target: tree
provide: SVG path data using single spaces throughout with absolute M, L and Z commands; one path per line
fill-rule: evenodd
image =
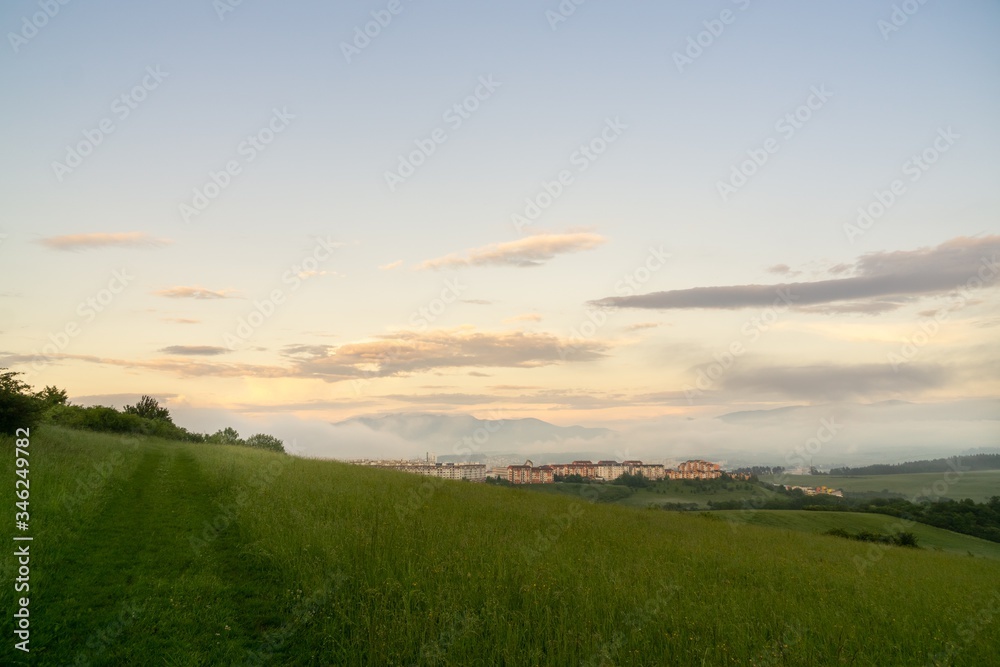
M 31 391 L 31 386 L 16 378 L 23 374 L 4 368 L 0 374 L 0 434 L 13 436 L 17 428 L 30 428 L 36 425 L 40 419 L 45 406 Z
M 237 431 L 231 427 L 226 427 L 225 429 L 217 431 L 217 432 L 207 438 L 207 442 L 215 444 L 236 445 L 243 444 Z
M 66 391 L 53 386 L 47 386 L 41 391 L 36 393 L 35 397 L 40 400 L 44 404 L 46 408 L 58 405 L 68 405 L 68 396 Z
M 123 408 L 125 413 L 135 415 L 146 419 L 163 421 L 173 424 L 169 411 L 165 408 L 160 406 L 156 399 L 148 395 L 143 395 L 135 405 L 127 405 Z
M 249 447 L 259 448 L 282 453 L 285 452 L 282 441 L 276 437 L 266 434 L 255 434 L 245 439 L 245 445 Z

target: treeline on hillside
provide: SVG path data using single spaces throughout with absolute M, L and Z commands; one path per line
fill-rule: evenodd
M 874 475 L 947 472 L 953 470 L 971 471 L 982 470 L 1000 470 L 1000 454 L 975 454 L 956 457 L 914 461 L 895 464 L 875 464 L 856 468 L 848 467 L 834 468 L 830 470 L 830 475 Z
M 799 489 L 788 491 L 776 486 L 777 496 L 761 501 L 708 501 L 709 507 L 714 510 L 792 510 L 841 511 L 884 514 L 909 520 L 1000 543 L 1000 496 L 994 496 L 984 503 L 977 503 L 970 499 L 956 500 L 946 499 L 916 503 L 902 498 L 840 498 L 827 494 L 807 495 Z
M 284 453 L 283 441 L 269 434 L 257 434 L 242 439 L 234 428 L 228 427 L 210 435 L 193 432 L 174 424 L 168 409 L 160 405 L 155 398 L 144 394 L 135 404 L 125 406 L 122 410 L 104 406 L 84 407 L 70 404 L 66 391 L 50 385 L 37 392 L 17 377 L 20 373 L 0 368 L 0 434 L 11 435 L 19 428 L 28 428 L 47 423 L 75 429 L 114 433 L 151 436 L 182 441 L 245 446 Z
M 733 472 L 741 474 L 749 474 L 758 477 L 776 475 L 782 474 L 786 469 L 782 466 L 751 466 L 738 468 Z

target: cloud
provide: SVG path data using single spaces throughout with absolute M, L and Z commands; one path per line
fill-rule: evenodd
M 377 337 L 373 340 L 336 346 L 313 346 L 298 356 L 296 373 L 300 376 L 321 378 L 330 381 L 357 378 L 396 376 L 439 369 L 504 367 L 511 368 L 531 368 L 567 362 L 586 361 L 601 358 L 608 345 L 598 340 L 572 341 L 547 333 L 531 333 L 519 331 L 499 332 L 483 332 L 462 328 L 424 332 L 402 331 Z
M 266 366 L 236 363 L 226 363 L 180 359 L 156 359 L 134 360 L 87 355 L 57 353 L 49 355 L 27 355 L 19 354 L 0 356 L 0 365 L 19 364 L 34 364 L 38 363 L 55 364 L 66 361 L 75 361 L 133 369 L 170 373 L 183 377 L 282 378 L 295 376 L 291 369 L 277 366 Z
M 403 260 L 398 260 L 393 262 L 378 266 L 378 270 L 389 271 L 402 267 L 404 263 Z
M 889 312 L 900 308 L 903 304 L 902 302 L 880 301 L 871 301 L 869 302 L 849 302 L 841 303 L 823 304 L 812 306 L 800 306 L 795 309 L 801 312 L 828 314 L 860 314 L 877 315 L 885 312 Z
M 179 286 L 162 289 L 152 293 L 155 295 L 170 298 L 189 298 L 202 300 L 235 298 L 231 295 L 235 291 L 230 289 L 216 290 L 210 290 L 205 288 L 194 286 Z
M 954 369 L 934 364 L 915 365 L 911 363 L 894 368 L 886 363 L 865 364 L 819 364 L 800 366 L 749 367 L 729 374 L 721 382 L 722 390 L 740 395 L 777 396 L 799 400 L 842 400 L 852 398 L 872 398 L 911 395 L 946 386 L 956 373 Z
M 506 323 L 529 322 L 539 322 L 543 320 L 542 316 L 536 313 L 527 313 L 507 318 L 503 321 Z
M 637 331 L 655 328 L 659 327 L 661 323 L 649 322 L 638 323 L 629 325 L 623 328 L 627 331 Z
M 935 247 L 909 251 L 875 252 L 864 255 L 843 271 L 850 277 L 816 281 L 762 285 L 737 285 L 683 289 L 620 297 L 610 297 L 590 302 L 594 305 L 621 308 L 671 309 L 701 308 L 706 309 L 733 309 L 769 306 L 789 301 L 794 307 L 813 306 L 841 302 L 856 303 L 846 307 L 852 312 L 871 312 L 893 309 L 888 305 L 905 297 L 933 295 L 967 287 L 971 289 L 995 283 L 999 269 L 995 255 L 1000 251 L 1000 235 L 975 238 L 959 237 Z M 866 302 L 882 302 L 879 306 L 861 305 Z
M 464 255 L 453 254 L 423 262 L 417 268 L 424 269 L 435 269 L 474 266 L 503 266 L 526 267 L 539 266 L 559 255 L 593 249 L 605 243 L 606 239 L 598 234 L 590 232 L 574 232 L 561 234 L 544 233 L 533 235 L 514 241 L 490 245 L 464 251 Z
M 462 299 L 461 302 L 470 304 L 479 305 L 491 305 L 495 302 L 489 300 L 479 299 Z
M 201 322 L 201 320 L 190 318 L 178 317 L 173 318 L 161 318 L 162 321 L 172 322 L 180 324 L 196 324 Z
M 528 368 L 600 359 L 609 346 L 600 340 L 573 340 L 546 333 L 509 332 L 480 332 L 467 328 L 421 332 L 404 331 L 378 336 L 371 340 L 340 345 L 287 345 L 282 352 L 286 365 L 273 366 L 174 359 L 131 360 L 71 354 L 0 356 L 0 364 L 19 363 L 75 361 L 171 373 L 184 377 L 200 376 L 318 379 L 331 382 L 400 376 L 451 369 L 473 369 L 497 367 Z M 193 349 L 174 346 L 160 351 L 169 354 L 186 354 L 172 350 Z
M 787 275 L 793 273 L 789 265 L 785 264 L 776 264 L 766 269 L 767 272 L 782 275 Z
M 111 247 L 121 247 L 144 248 L 162 246 L 172 242 L 167 239 L 158 239 L 141 232 L 123 232 L 121 233 L 89 233 L 49 237 L 41 239 L 39 243 L 51 249 L 68 251 L 69 250 L 81 250 Z
M 191 346 L 176 345 L 169 346 L 160 350 L 161 353 L 176 355 L 199 356 L 213 356 L 225 354 L 230 351 L 226 348 L 215 346 Z

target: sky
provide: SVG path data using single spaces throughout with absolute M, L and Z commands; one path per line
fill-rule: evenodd
M 806 442 L 829 414 L 849 420 L 816 460 L 841 461 L 852 455 L 899 457 L 920 447 L 950 452 L 997 445 L 1000 433 L 997 152 L 1000 147 L 1000 5 L 985 0 L 953 3 L 715 1 L 706 3 L 387 0 L 343 3 L 213 0 L 93 3 L 17 0 L 0 7 L 0 83 L 7 96 L 0 157 L 0 365 L 24 372 L 30 384 L 64 386 L 77 403 L 120 405 L 143 393 L 158 396 L 189 429 L 269 429 L 316 456 L 379 454 L 381 441 L 329 426 L 362 415 L 413 413 L 540 418 L 554 424 L 611 428 L 622 436 L 614 447 L 649 459 L 702 454 L 781 456 Z

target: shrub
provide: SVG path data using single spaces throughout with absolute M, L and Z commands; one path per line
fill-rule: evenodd
M 16 378 L 23 373 L 3 369 L 0 373 L 0 433 L 13 436 L 17 428 L 30 428 L 38 424 L 44 411 L 45 405 L 41 400 L 31 393 L 31 386 Z
M 245 445 L 249 447 L 259 448 L 284 453 L 283 441 L 275 437 L 267 434 L 256 434 L 249 437 L 245 440 Z
M 172 419 L 169 412 L 166 408 L 160 406 L 156 399 L 148 395 L 143 395 L 135 405 L 126 405 L 123 410 L 125 413 L 152 420 L 161 420 L 172 424 Z

